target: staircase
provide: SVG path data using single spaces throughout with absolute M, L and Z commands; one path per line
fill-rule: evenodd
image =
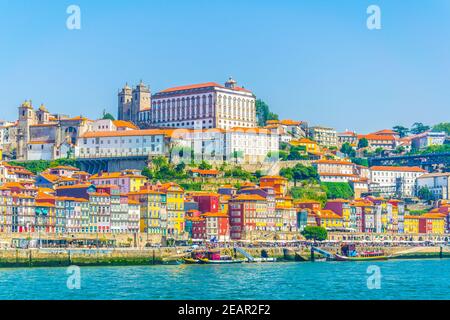
M 255 258 L 249 253 L 243 249 L 239 247 L 235 247 L 235 250 L 241 254 L 250 262 L 254 262 Z

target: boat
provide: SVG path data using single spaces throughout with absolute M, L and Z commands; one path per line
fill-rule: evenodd
M 342 244 L 341 247 L 341 254 L 335 254 L 333 258 L 337 261 L 378 261 L 387 260 L 390 258 L 385 255 L 383 251 L 367 251 L 357 252 L 355 244 Z
M 259 263 L 273 262 L 277 262 L 277 258 L 266 257 L 264 257 L 259 258 L 254 258 L 252 262 Z
M 167 265 L 179 265 L 183 263 L 183 260 L 179 259 L 174 260 L 164 259 L 163 258 L 162 264 Z
M 335 255 L 335 260 L 338 261 L 378 261 L 387 260 L 390 258 L 389 257 L 384 255 L 364 256 L 358 255 L 360 256 L 350 257 L 344 256 L 336 254 Z
M 199 260 L 201 264 L 235 264 L 242 263 L 246 260 L 238 259 L 229 259 L 211 260 L 207 258 L 203 258 Z
M 246 260 L 242 259 L 234 259 L 232 256 L 228 255 L 221 255 L 220 250 L 221 249 L 212 249 L 210 250 L 205 252 L 205 256 L 201 258 L 199 258 L 200 263 L 203 264 L 233 264 L 242 263 Z
M 200 260 L 199 259 L 189 258 L 183 258 L 184 263 L 187 264 L 196 264 L 200 263 Z

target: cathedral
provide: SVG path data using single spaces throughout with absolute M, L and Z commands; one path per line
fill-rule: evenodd
M 149 88 L 141 82 L 136 88 L 132 89 L 127 85 L 118 93 L 118 119 L 132 121 L 141 128 L 194 128 L 198 129 L 213 128 L 229 129 L 235 127 L 252 128 L 257 126 L 256 111 L 256 97 L 250 90 L 238 85 L 236 81 L 231 78 L 223 85 L 215 82 L 210 82 L 169 88 L 152 95 Z

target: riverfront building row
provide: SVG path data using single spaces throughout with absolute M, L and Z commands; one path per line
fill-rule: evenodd
M 33 232 L 67 234 L 99 233 L 110 234 L 146 234 L 159 241 L 163 238 L 228 241 L 233 240 L 283 239 L 299 239 L 301 231 L 307 226 L 322 226 L 330 231 L 404 235 L 421 233 L 430 234 L 443 234 L 449 232 L 450 205 L 444 202 L 437 208 L 420 216 L 410 215 L 403 201 L 378 197 L 368 197 L 351 200 L 331 199 L 323 205 L 316 201 L 295 200 L 289 195 L 287 179 L 279 176 L 265 176 L 260 178 L 259 184 L 247 182 L 237 188 L 231 185 L 223 185 L 216 191 L 186 191 L 176 183 L 149 183 L 139 172 L 131 170 L 115 173 L 101 173 L 92 176 L 73 167 L 63 166 L 52 168 L 36 176 L 16 166 L 15 170 L 22 173 L 21 178 L 3 183 L 0 189 L 0 231 L 7 233 L 29 233 Z

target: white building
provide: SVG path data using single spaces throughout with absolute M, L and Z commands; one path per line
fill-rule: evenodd
M 353 163 L 349 161 L 339 160 L 318 160 L 313 163 L 313 164 L 316 168 L 319 175 L 324 174 L 354 174 L 355 166 L 357 166 Z
M 413 196 L 415 192 L 416 179 L 428 172 L 420 167 L 409 167 L 405 166 L 401 167 L 391 166 L 374 166 L 370 168 L 371 172 L 371 191 L 378 191 L 387 195 L 399 194 L 401 196 Z
M 361 178 L 357 169 L 357 165 L 349 161 L 341 160 L 319 160 L 312 163 L 316 168 L 322 182 L 345 182 L 356 181 Z
M 322 146 L 333 147 L 337 147 L 338 143 L 337 133 L 335 129 L 327 127 L 319 126 L 309 127 L 309 134 L 310 138 L 317 142 L 318 144 Z
M 265 162 L 270 154 L 276 154 L 279 149 L 279 138 L 277 134 L 270 131 L 270 130 L 262 128 L 234 128 L 224 131 L 225 139 L 225 146 L 224 153 L 229 162 L 233 161 L 240 163 L 249 163 L 253 164 Z
M 411 139 L 411 144 L 413 149 L 421 150 L 431 146 L 436 146 L 443 145 L 445 141 L 446 137 L 446 133 L 444 132 L 433 132 L 429 131 L 415 136 Z
M 219 128 L 228 129 L 234 127 L 256 127 L 256 98 L 252 92 L 242 87 L 237 86 L 236 81 L 230 78 L 224 86 L 214 82 L 205 83 L 175 87 L 164 90 L 153 95 L 151 99 L 151 107 L 147 109 L 140 109 L 138 116 L 138 122 L 140 127 L 161 127 L 184 128 Z
M 441 199 L 446 200 L 450 200 L 449 196 L 450 184 L 450 173 L 448 172 L 446 173 L 435 173 L 425 174 L 417 178 L 416 183 L 416 192 L 425 187 L 429 189 L 433 195 L 434 199 L 438 200 Z
M 156 129 L 150 129 L 148 130 L 136 130 L 114 131 L 89 132 L 81 136 L 76 146 L 75 153 L 77 158 L 104 158 L 119 157 L 142 156 L 152 156 L 163 155 L 166 153 L 165 144 L 165 139 L 167 135 L 167 131 Z
M 121 120 L 100 119 L 94 121 L 90 124 L 89 131 L 99 132 L 100 131 L 122 131 L 132 130 L 136 130 L 140 129 L 131 122 L 122 120 Z

